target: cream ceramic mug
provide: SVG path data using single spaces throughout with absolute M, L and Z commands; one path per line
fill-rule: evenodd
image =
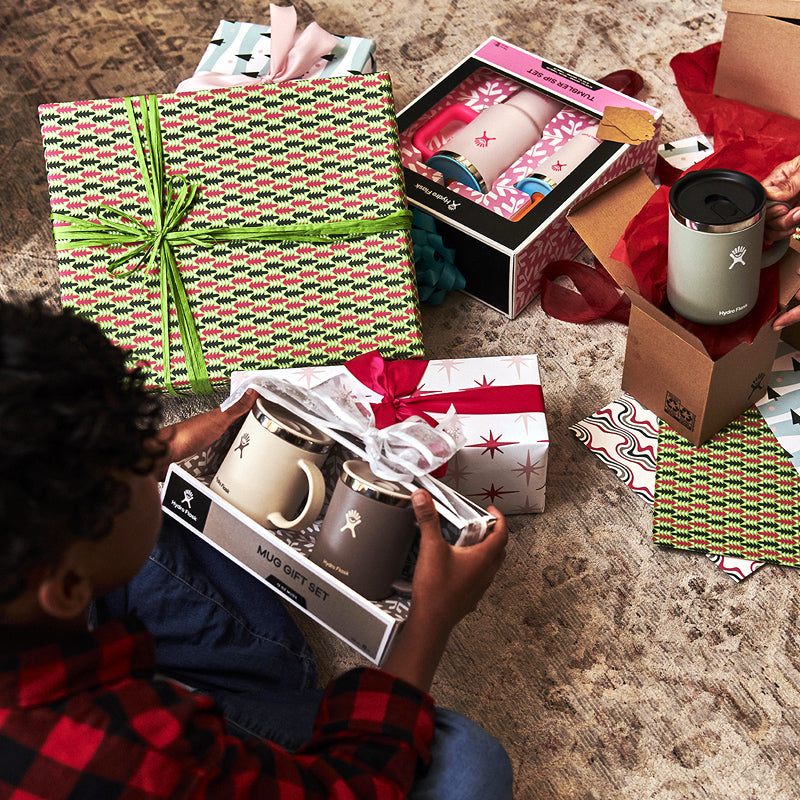
M 259 398 L 246 419 L 212 481 L 211 488 L 264 527 L 299 530 L 314 522 L 319 516 L 325 497 L 325 481 L 320 469 L 334 440 L 287 410 Z

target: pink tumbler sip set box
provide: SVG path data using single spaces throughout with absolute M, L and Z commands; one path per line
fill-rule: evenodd
M 651 176 L 654 170 L 661 123 L 661 111 L 496 38 L 491 38 L 397 115 L 407 197 L 412 207 L 431 216 L 445 247 L 455 250 L 458 267 L 465 279 L 464 291 L 513 319 L 538 295 L 543 268 L 551 261 L 572 258 L 584 246 L 565 218 L 570 208 L 611 179 L 641 165 Z

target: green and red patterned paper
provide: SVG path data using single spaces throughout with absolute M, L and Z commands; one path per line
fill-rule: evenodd
M 759 411 L 752 407 L 700 447 L 694 447 L 663 423 L 660 427 L 654 503 L 653 540 L 656 544 L 717 555 L 725 555 L 800 567 L 800 477 L 782 446 L 778 442 Z
M 131 349 L 150 372 L 152 387 L 201 392 L 227 386 L 231 370 L 335 364 L 374 348 L 390 358 L 420 357 L 423 353 L 414 270 L 389 76 L 379 74 L 133 99 L 92 100 L 41 106 L 40 115 L 57 247 L 62 302 L 95 319 L 114 341 Z M 199 353 L 186 345 L 195 337 Z

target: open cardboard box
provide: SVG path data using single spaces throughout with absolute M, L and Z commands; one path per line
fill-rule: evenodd
M 723 0 L 722 8 L 727 14 L 714 87 L 715 94 L 800 119 L 800 97 L 795 88 L 793 79 L 800 71 L 800 0 Z
M 513 319 L 539 294 L 543 268 L 552 261 L 573 258 L 584 246 L 566 220 L 567 209 L 611 179 L 640 164 L 652 175 L 654 171 L 661 126 L 661 111 L 501 40 L 492 37 L 397 115 L 407 198 L 411 206 L 431 215 L 445 247 L 455 249 L 455 264 L 466 280 L 464 291 Z M 414 144 L 414 134 L 439 112 L 457 103 L 479 111 L 508 99 L 520 87 L 563 104 L 562 110 L 544 127 L 540 140 L 502 173 L 485 195 L 453 180 L 445 187 L 443 175 L 421 161 L 422 153 Z M 609 120 L 614 112 L 630 113 L 644 127 L 626 127 L 643 138 L 617 142 L 606 137 L 570 171 L 560 174 L 556 187 L 525 214 L 530 197 L 516 187 L 522 179 L 537 173 L 537 168 L 559 152 L 570 140 Z
M 631 300 L 631 311 L 621 389 L 629 393 L 693 444 L 702 444 L 764 395 L 781 334 L 766 324 L 751 344 L 743 343 L 717 360 L 712 360 L 700 340 L 639 294 L 634 276 L 628 267 L 610 256 L 628 224 L 655 191 L 655 186 L 640 168 L 612 181 L 570 211 L 568 219 L 582 239 Z M 800 286 L 800 255 L 791 248 L 780 262 L 780 304 L 784 309 Z

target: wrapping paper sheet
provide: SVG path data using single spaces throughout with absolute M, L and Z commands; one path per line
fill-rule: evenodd
M 800 473 L 800 351 L 781 341 L 773 370 L 768 383 L 767 393 L 756 405 L 788 456 L 795 469 Z
M 653 542 L 677 548 L 778 563 L 789 566 L 800 566 L 800 477 L 758 410 L 752 407 L 703 445 L 695 448 L 666 425 L 661 426 L 654 501 Z
M 648 503 L 653 504 L 659 439 L 659 419 L 626 392 L 621 397 L 594 414 L 569 428 L 581 441 L 633 491 Z M 754 573 L 764 563 L 754 559 L 742 558 L 719 554 L 707 554 L 708 558 L 733 579 L 739 581 Z

